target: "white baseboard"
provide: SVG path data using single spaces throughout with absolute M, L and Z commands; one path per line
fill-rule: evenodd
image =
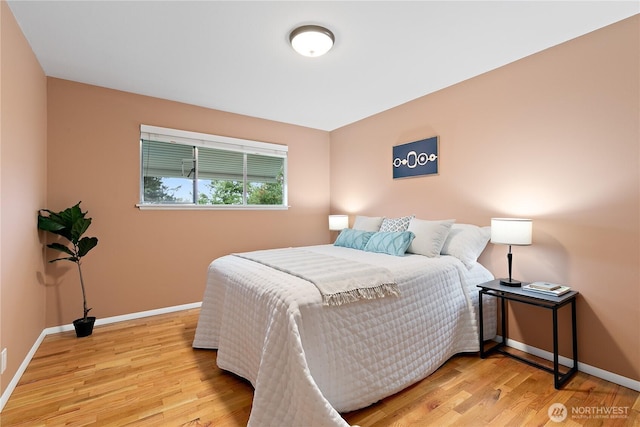
M 132 320 L 167 313 L 201 307 L 201 302 L 193 303 L 151 310 L 106 318 L 100 318 L 96 320 L 95 325 L 96 326 L 114 323 L 128 320 Z M 45 335 L 52 334 L 74 330 L 73 324 L 68 324 L 44 329 Z
M 28 353 L 7 387 L 0 397 L 0 411 L 1 413 L 8 400 L 28 366 L 34 355 L 46 336 L 52 334 L 74 330 L 73 324 L 63 325 L 44 329 Z M 168 307 L 123 315 L 110 317 L 102 319 L 97 319 L 95 325 L 97 326 L 152 316 L 201 307 L 202 302 L 197 302 L 176 306 Z
M 5 390 L 0 397 L 0 412 L 1 412 L 9 399 L 10 396 L 14 390 L 36 352 L 42 342 L 47 335 L 44 330 L 43 330 L 19 367 L 16 373 L 10 382 Z
M 636 391 L 640 391 L 640 381 L 635 380 L 604 370 L 578 361 L 578 371 L 583 372 L 588 374 L 608 381 L 631 389 Z M 512 339 L 507 339 L 506 345 L 515 349 L 523 351 L 546 360 L 553 361 L 553 353 L 531 346 L 525 344 Z M 573 366 L 573 360 L 563 356 L 559 356 L 558 360 L 561 365 L 568 367 Z M 496 336 L 495 341 L 502 341 L 502 336 Z

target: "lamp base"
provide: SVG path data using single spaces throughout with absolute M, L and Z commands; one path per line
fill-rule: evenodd
M 513 287 L 521 287 L 521 282 L 516 280 L 510 279 L 500 279 L 500 284 L 503 285 Z

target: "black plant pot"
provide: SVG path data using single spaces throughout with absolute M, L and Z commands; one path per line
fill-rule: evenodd
M 96 317 L 87 317 L 86 320 L 82 318 L 74 320 L 73 323 L 76 333 L 76 337 L 85 337 L 91 335 L 92 333 Z

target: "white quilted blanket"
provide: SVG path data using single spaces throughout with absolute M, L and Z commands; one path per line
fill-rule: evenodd
M 307 250 L 389 268 L 402 293 L 399 297 L 365 300 L 338 306 L 325 306 L 317 288 L 309 282 L 259 263 L 233 256 L 225 256 L 211 263 L 193 347 L 218 349 L 217 362 L 219 367 L 248 379 L 255 387 L 249 426 L 348 426 L 339 413 L 365 407 L 428 376 L 455 353 L 478 351 L 477 310 L 477 284 L 492 279 L 491 273 L 479 264 L 470 270 L 454 257 L 427 258 L 417 255 L 398 257 L 326 245 L 303 248 Z M 495 333 L 495 299 L 486 299 L 485 314 L 489 336 Z
M 299 248 L 284 248 L 249 252 L 234 255 L 249 259 L 299 277 L 312 283 L 317 287 L 322 296 L 324 305 L 339 305 L 365 299 L 373 299 L 388 296 L 398 296 L 397 284 L 393 282 L 393 278 L 389 270 L 380 267 L 332 256 L 325 255 Z

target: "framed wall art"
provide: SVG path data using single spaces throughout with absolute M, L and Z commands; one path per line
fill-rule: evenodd
M 439 143 L 438 136 L 434 136 L 429 138 L 413 142 L 395 146 L 393 148 L 393 179 L 430 175 L 438 175 L 438 169 Z

